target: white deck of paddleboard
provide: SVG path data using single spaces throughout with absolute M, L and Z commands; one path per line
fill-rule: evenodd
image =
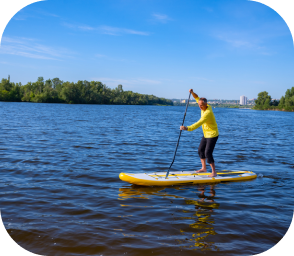
M 215 177 L 209 177 L 210 173 L 209 172 L 205 173 L 197 173 L 196 175 L 195 171 L 178 171 L 170 172 L 168 177 L 166 180 L 166 172 L 142 173 L 125 173 L 125 174 L 137 179 L 143 180 L 147 180 L 168 181 L 185 181 L 210 180 L 214 179 L 213 180 L 217 181 L 232 179 L 251 176 L 255 176 L 256 174 L 252 172 L 249 172 L 237 170 L 231 170 L 229 171 L 224 171 L 216 172 L 219 174 Z
M 148 184 L 148 181 L 154 181 L 157 183 L 163 182 L 164 183 L 168 181 L 170 182 L 174 181 L 176 183 L 180 182 L 187 183 L 191 182 L 196 183 L 202 183 L 206 181 L 211 183 L 212 181 L 217 182 L 235 180 L 240 180 L 244 179 L 244 180 L 257 177 L 255 173 L 249 171 L 231 170 L 229 171 L 220 171 L 216 173 L 219 174 L 215 177 L 208 177 L 212 173 L 208 172 L 195 173 L 195 171 L 173 171 L 169 172 L 168 178 L 166 180 L 166 172 L 141 173 L 121 173 L 127 176 L 124 178 L 120 176 L 122 180 L 135 184 L 143 184 L 145 180 Z M 129 176 L 130 180 L 126 177 Z M 139 183 L 136 181 L 140 181 Z

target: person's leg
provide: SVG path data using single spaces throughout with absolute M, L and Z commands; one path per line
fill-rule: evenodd
M 207 177 L 216 177 L 217 175 L 215 168 L 215 163 L 211 163 L 210 165 L 212 170 L 212 174 Z
M 210 177 L 214 177 L 217 176 L 215 168 L 215 165 L 213 155 L 213 151 L 215 147 L 215 145 L 218 139 L 218 136 L 214 138 L 208 138 L 205 150 L 205 156 L 207 159 L 207 161 L 210 165 L 212 169 L 212 174 L 208 176 Z
M 201 172 L 205 172 L 207 171 L 206 166 L 205 150 L 206 146 L 206 138 L 204 138 L 204 135 L 201 141 L 198 149 L 198 153 L 201 161 L 202 167 L 202 168 L 195 172 L 197 173 Z

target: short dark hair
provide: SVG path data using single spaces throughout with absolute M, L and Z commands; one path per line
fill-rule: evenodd
M 207 99 L 205 98 L 200 98 L 199 101 L 204 101 L 202 102 L 207 103 Z

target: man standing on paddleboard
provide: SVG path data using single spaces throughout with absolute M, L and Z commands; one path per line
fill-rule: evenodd
M 188 127 L 184 126 L 180 126 L 180 130 L 185 130 L 192 131 L 202 126 L 203 131 L 204 135 L 201 141 L 198 149 L 198 153 L 202 164 L 202 168 L 195 173 L 207 172 L 206 165 L 206 158 L 212 169 L 212 174 L 208 177 L 216 177 L 217 175 L 215 169 L 215 165 L 213 155 L 213 151 L 219 135 L 217 124 L 211 106 L 207 104 L 207 98 L 199 98 L 198 95 L 193 92 L 193 88 L 188 91 L 193 95 L 201 110 L 201 117 L 199 121 Z

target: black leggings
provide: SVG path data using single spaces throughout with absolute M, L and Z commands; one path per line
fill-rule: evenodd
M 217 137 L 211 138 L 207 138 L 203 137 L 201 141 L 198 149 L 198 153 L 200 158 L 203 159 L 207 158 L 207 162 L 210 164 L 214 163 L 213 155 L 212 154 L 215 146 L 218 139 L 218 135 Z

